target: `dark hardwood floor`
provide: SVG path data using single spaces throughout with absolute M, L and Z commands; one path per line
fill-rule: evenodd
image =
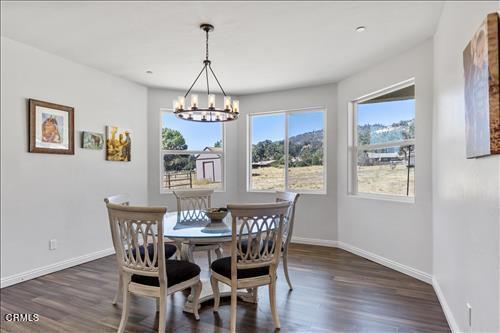
M 277 297 L 282 328 L 282 332 L 449 332 L 449 328 L 435 293 L 430 285 L 340 249 L 292 244 L 289 257 L 291 278 L 295 290 L 289 291 L 280 266 L 279 271 Z M 113 306 L 111 302 L 115 291 L 117 278 L 115 258 L 111 256 L 1 289 L 1 332 L 115 332 L 120 321 L 121 305 Z M 219 313 L 212 313 L 212 303 L 205 303 L 200 310 L 200 321 L 196 321 L 192 315 L 181 311 L 186 295 L 178 293 L 168 299 L 167 332 L 227 332 L 229 328 L 230 308 L 228 298 L 222 301 Z M 259 305 L 238 302 L 238 332 L 273 332 L 274 328 L 270 312 L 267 288 L 259 288 Z M 135 297 L 131 303 L 131 309 L 127 330 L 131 332 L 151 332 L 157 330 L 158 320 L 153 299 Z M 6 313 L 35 313 L 40 315 L 39 322 L 9 322 L 4 319 Z M 195 259 L 207 275 L 207 259 L 200 254 Z

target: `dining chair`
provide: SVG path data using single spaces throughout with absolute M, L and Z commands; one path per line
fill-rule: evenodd
M 120 194 L 118 195 L 111 196 L 104 199 L 105 204 L 112 204 L 126 206 L 130 206 L 130 196 L 126 194 Z M 118 273 L 119 277 L 118 282 L 118 287 L 116 291 L 115 295 L 112 301 L 112 304 L 116 304 L 120 295 L 122 294 L 122 279 L 120 274 L 121 270 L 118 268 Z M 176 246 L 171 244 L 165 243 L 165 254 L 167 259 L 174 255 L 177 251 Z M 151 253 L 153 244 L 149 244 L 147 245 L 149 253 Z M 111 223 L 110 219 L 110 228 L 112 236 L 113 237 L 114 230 Z M 142 244 L 139 249 L 141 253 L 145 252 Z M 116 255 L 117 263 L 117 267 L 121 265 L 118 257 Z
M 206 217 L 201 211 L 212 207 L 211 201 L 214 190 L 177 190 L 172 192 L 175 196 L 177 201 L 177 210 L 180 215 L 180 220 L 185 219 L 191 221 L 205 221 Z M 216 253 L 217 258 L 222 258 L 222 244 L 189 244 L 191 247 L 191 252 L 207 251 L 209 267 L 212 261 L 211 258 L 211 250 Z
M 272 316 L 276 328 L 280 328 L 279 316 L 276 307 L 276 285 L 277 269 L 281 252 L 281 246 L 275 246 L 282 243 L 284 220 L 291 202 L 285 202 L 258 204 L 229 204 L 227 207 L 231 214 L 232 222 L 231 256 L 215 260 L 211 265 L 211 283 L 214 295 L 214 312 L 218 311 L 220 300 L 219 282 L 231 286 L 231 308 L 230 331 L 236 333 L 237 289 L 253 289 L 261 286 L 268 285 Z M 248 245 L 243 249 L 242 244 L 245 239 Z
M 178 291 L 191 288 L 193 299 L 193 311 L 195 318 L 199 319 L 198 310 L 199 298 L 202 286 L 200 279 L 200 267 L 193 263 L 175 260 L 166 260 L 165 248 L 163 237 L 163 218 L 167 208 L 160 207 L 138 207 L 119 205 L 108 203 L 107 207 L 112 230 L 113 242 L 119 262 L 119 268 L 121 272 L 123 300 L 122 314 L 119 326 L 118 332 L 124 332 L 127 323 L 130 307 L 130 294 L 156 298 L 159 302 L 159 332 L 164 332 L 166 328 L 166 314 L 167 296 Z M 153 246 L 143 246 L 149 243 Z
M 291 204 L 288 210 L 284 226 L 283 237 L 283 248 L 282 248 L 283 266 L 284 274 L 290 290 L 293 290 L 288 270 L 288 248 L 292 238 L 294 224 L 296 204 L 297 204 L 300 194 L 292 192 L 288 192 L 276 191 L 276 202 L 282 202 L 287 201 L 291 203 Z

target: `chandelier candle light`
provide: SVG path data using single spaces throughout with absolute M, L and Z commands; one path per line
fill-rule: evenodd
M 231 121 L 237 119 L 239 115 L 239 101 L 234 99 L 231 103 L 231 97 L 227 96 L 211 66 L 211 61 L 209 60 L 208 45 L 208 40 L 209 32 L 214 31 L 214 26 L 209 24 L 201 24 L 200 27 L 206 34 L 206 57 L 203 63 L 204 65 L 196 78 L 184 96 L 179 96 L 178 99 L 173 101 L 174 113 L 178 118 L 186 120 L 202 122 L 222 122 Z M 186 99 L 194 86 L 203 73 L 205 73 L 208 99 L 207 107 L 205 108 L 200 107 L 198 95 L 194 94 L 191 94 L 190 99 L 190 106 L 186 108 Z M 223 101 L 223 108 L 216 108 L 216 96 L 210 92 L 209 79 L 209 70 L 215 79 L 224 96 Z

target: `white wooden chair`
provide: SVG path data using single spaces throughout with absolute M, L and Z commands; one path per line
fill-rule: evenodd
M 289 275 L 288 268 L 288 248 L 292 238 L 293 228 L 294 224 L 295 212 L 297 202 L 300 195 L 297 193 L 276 191 L 276 202 L 280 202 L 287 201 L 291 203 L 291 204 L 287 213 L 286 223 L 284 224 L 283 239 L 283 247 L 282 251 L 283 261 L 283 267 L 285 276 L 290 290 L 293 289 Z
M 211 201 L 214 190 L 178 190 L 173 192 L 177 200 L 177 211 L 179 212 L 181 220 L 186 219 L 192 221 L 199 219 L 200 221 L 204 220 L 205 216 L 201 211 L 212 207 Z M 208 256 L 208 264 L 211 265 L 211 251 L 215 251 L 217 258 L 222 258 L 222 244 L 190 244 L 187 246 L 191 246 L 191 252 L 206 251 Z M 178 248 L 182 245 L 178 244 Z
M 276 283 L 277 269 L 281 252 L 284 220 L 290 205 L 289 200 L 284 202 L 261 204 L 227 205 L 232 217 L 232 231 L 231 256 L 215 260 L 211 266 L 211 283 L 214 294 L 214 311 L 218 311 L 220 301 L 219 282 L 231 286 L 231 313 L 230 328 L 231 332 L 236 332 L 237 289 L 252 289 L 269 284 L 269 295 L 273 320 L 276 328 L 280 328 L 279 316 L 276 307 Z M 246 241 L 247 246 L 242 246 L 242 241 Z
M 181 290 L 192 288 L 194 316 L 199 319 L 198 311 L 199 297 L 201 292 L 200 269 L 196 264 L 184 261 L 166 260 L 163 236 L 163 217 L 166 212 L 166 208 L 152 207 L 133 207 L 108 203 L 107 205 L 116 255 L 119 259 L 123 289 L 123 303 L 122 314 L 118 332 L 124 332 L 128 318 L 130 306 L 130 293 L 134 294 L 159 299 L 159 332 L 165 332 L 165 320 L 167 296 Z M 152 243 L 151 247 L 143 246 Z
M 130 196 L 127 194 L 119 194 L 117 195 L 111 196 L 104 199 L 105 204 L 109 204 L 109 203 L 113 204 L 126 206 L 130 206 Z M 118 287 L 112 302 L 112 304 L 116 304 L 120 295 L 122 294 L 122 279 L 120 274 L 121 270 L 119 269 L 120 261 L 118 257 L 116 256 L 118 268 L 118 276 L 119 274 L 118 283 Z M 165 254 L 167 259 L 174 255 L 177 251 L 176 246 L 171 244 L 165 243 Z M 110 221 L 110 226 L 112 237 L 114 231 Z M 148 244 L 150 253 L 152 244 Z M 145 252 L 141 248 L 140 251 Z

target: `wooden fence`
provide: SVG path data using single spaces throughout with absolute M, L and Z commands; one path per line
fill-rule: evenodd
M 163 179 L 163 186 L 168 189 L 172 188 L 189 186 L 189 188 L 193 188 L 193 177 L 194 171 L 185 171 L 187 172 L 182 172 L 168 173 L 164 174 Z

